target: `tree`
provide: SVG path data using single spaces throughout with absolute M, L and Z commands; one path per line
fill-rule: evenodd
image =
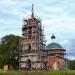
M 69 62 L 69 69 L 74 70 L 75 70 L 75 60 L 69 60 L 68 64 Z
M 14 69 L 18 69 L 19 63 L 19 57 L 18 59 L 19 55 L 19 42 L 20 36 L 12 35 L 6 35 L 8 36 L 4 36 L 1 40 L 0 51 L 0 66 L 2 69 L 3 65 L 7 64 L 11 64 L 14 68 Z

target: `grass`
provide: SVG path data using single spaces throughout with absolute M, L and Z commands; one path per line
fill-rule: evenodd
M 75 75 L 75 70 L 68 70 L 66 71 L 47 71 L 35 72 L 28 72 L 16 71 L 0 71 L 0 75 Z

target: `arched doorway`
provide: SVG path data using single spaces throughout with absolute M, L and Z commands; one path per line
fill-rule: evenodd
M 27 59 L 27 66 L 28 70 L 31 70 L 31 60 L 29 59 Z

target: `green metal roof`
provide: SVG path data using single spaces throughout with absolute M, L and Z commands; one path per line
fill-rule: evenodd
M 49 44 L 48 44 L 46 48 L 51 49 L 62 49 L 62 46 L 60 44 L 53 42 Z

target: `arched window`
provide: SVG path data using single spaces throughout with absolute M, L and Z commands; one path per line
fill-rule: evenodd
M 31 50 L 31 46 L 30 44 L 28 49 Z

